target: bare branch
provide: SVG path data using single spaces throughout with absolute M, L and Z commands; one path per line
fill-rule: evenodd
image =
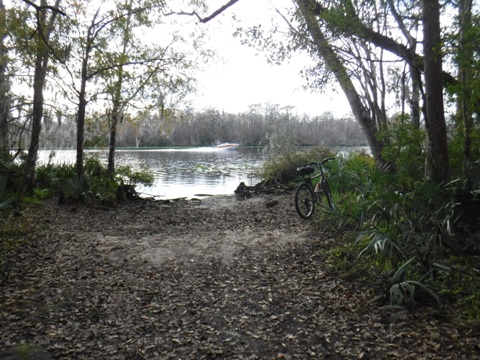
M 46 9 L 50 10 L 53 12 L 59 13 L 64 16 L 66 16 L 66 13 L 61 10 L 57 7 L 48 5 L 42 6 L 37 5 L 31 1 L 29 0 L 23 0 L 25 3 L 35 8 L 37 12 L 39 12 Z
M 185 11 L 175 12 L 165 13 L 165 15 L 180 15 L 195 16 L 198 20 L 198 21 L 202 23 L 206 23 L 208 22 L 220 14 L 233 5 L 239 1 L 240 0 L 230 0 L 228 3 L 222 6 L 210 15 L 206 17 L 202 18 L 196 11 L 190 12 L 183 12 Z

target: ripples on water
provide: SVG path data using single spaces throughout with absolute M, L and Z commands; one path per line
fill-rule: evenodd
M 149 187 L 140 186 L 136 189 L 144 196 L 165 199 L 184 197 L 191 198 L 199 195 L 216 195 L 225 194 L 232 195 L 240 182 L 244 182 L 248 185 L 255 185 L 260 179 L 256 176 L 265 159 L 260 149 L 217 150 L 213 148 L 189 148 L 187 149 L 120 150 L 116 150 L 116 166 L 128 165 L 137 170 L 145 169 L 153 173 L 155 178 L 153 186 Z M 75 163 L 76 150 L 56 150 L 52 163 Z M 88 150 L 85 155 L 96 155 L 103 163 L 107 164 L 108 150 Z M 48 162 L 50 151 L 41 151 L 39 155 L 39 162 Z
M 235 150 L 218 150 L 208 147 L 202 148 L 168 149 L 116 150 L 116 166 L 129 165 L 135 170 L 147 170 L 153 173 L 155 177 L 153 186 L 149 187 L 140 186 L 136 189 L 145 197 L 153 197 L 161 199 L 168 199 L 184 197 L 191 198 L 200 195 L 232 195 L 241 181 L 250 186 L 255 185 L 260 179 L 257 174 L 265 160 L 262 149 L 251 149 L 239 148 Z M 76 150 L 55 150 L 55 157 L 51 160 L 55 163 L 75 163 Z M 93 155 L 98 156 L 103 163 L 107 164 L 108 150 L 86 150 L 86 156 Z M 349 153 L 355 151 L 369 151 L 368 147 L 355 147 L 351 148 L 335 148 L 334 151 L 341 153 Z M 39 153 L 40 162 L 48 162 L 50 151 L 44 150 Z

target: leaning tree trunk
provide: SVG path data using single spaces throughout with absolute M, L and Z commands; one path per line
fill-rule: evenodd
M 352 111 L 356 119 L 359 123 L 365 135 L 375 161 L 376 165 L 380 167 L 386 165 L 381 155 L 384 144 L 378 140 L 377 135 L 378 131 L 374 118 L 373 120 L 364 106 L 343 63 L 323 34 L 317 21 L 312 11 L 315 8 L 313 0 L 295 0 L 306 22 L 309 33 L 312 38 L 317 50 L 324 60 L 327 66 L 333 73 L 336 79 L 340 85 L 350 105 Z
M 442 59 L 440 29 L 440 5 L 438 0 L 423 0 L 424 48 L 424 75 L 425 79 L 426 119 L 427 142 L 426 155 L 426 176 L 430 178 L 436 183 L 441 183 L 449 180 L 450 175 L 450 171 L 448 155 L 448 147 L 443 98 L 443 92 Z

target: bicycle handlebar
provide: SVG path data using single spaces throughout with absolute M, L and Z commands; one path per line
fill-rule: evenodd
M 321 163 L 322 165 L 331 160 L 332 160 L 336 159 L 333 157 L 328 158 L 324 159 Z
M 320 162 L 313 162 L 305 164 L 302 165 L 302 167 L 310 166 L 315 165 L 322 165 L 326 163 L 331 160 L 332 160 L 336 159 L 334 157 L 330 157 L 325 159 Z

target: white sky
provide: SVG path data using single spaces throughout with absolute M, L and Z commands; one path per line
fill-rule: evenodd
M 196 111 L 210 108 L 233 113 L 247 112 L 250 105 L 267 104 L 293 107 L 293 111 L 299 114 L 320 115 L 325 112 L 331 112 L 338 116 L 350 114 L 350 108 L 342 91 L 333 92 L 330 88 L 326 93 L 313 93 L 303 90 L 302 86 L 306 84 L 305 80 L 301 78 L 300 72 L 311 60 L 306 56 L 297 56 L 292 60 L 279 66 L 268 64 L 267 60 L 265 55 L 246 45 L 241 45 L 240 40 L 232 35 L 238 27 L 247 27 L 262 23 L 262 27 L 270 27 L 272 17 L 284 25 L 284 20 L 274 12 L 273 4 L 286 15 L 285 8 L 292 7 L 292 0 L 240 0 L 221 14 L 206 24 L 198 24 L 196 26 L 207 28 L 211 39 L 208 45 L 214 49 L 218 55 L 217 60 L 206 65 L 208 70 L 197 75 L 198 81 L 198 92 L 187 99 Z M 207 15 L 228 2 L 228 0 L 207 0 L 210 10 Z
M 305 83 L 299 73 L 310 60 L 307 56 L 297 57 L 288 63 L 278 66 L 268 64 L 264 55 L 245 45 L 241 45 L 239 39 L 233 37 L 232 33 L 240 26 L 245 27 L 256 24 L 260 21 L 267 27 L 273 15 L 281 22 L 279 15 L 274 13 L 269 0 L 241 0 L 206 25 L 200 24 L 199 26 L 208 26 L 211 39 L 210 45 L 217 51 L 219 58 L 216 63 L 211 63 L 207 71 L 198 75 L 199 83 L 199 92 L 190 99 L 194 108 L 200 110 L 207 108 L 213 108 L 233 113 L 246 112 L 249 106 L 255 104 L 268 104 L 294 107 L 293 111 L 299 114 L 318 115 L 328 111 L 338 116 L 349 114 L 350 109 L 343 93 L 329 91 L 328 94 L 312 93 L 301 88 Z M 227 0 L 210 0 L 209 4 L 211 12 L 227 2 Z M 291 6 L 291 0 L 274 0 L 274 4 L 280 8 Z M 236 23 L 231 17 L 236 17 Z

